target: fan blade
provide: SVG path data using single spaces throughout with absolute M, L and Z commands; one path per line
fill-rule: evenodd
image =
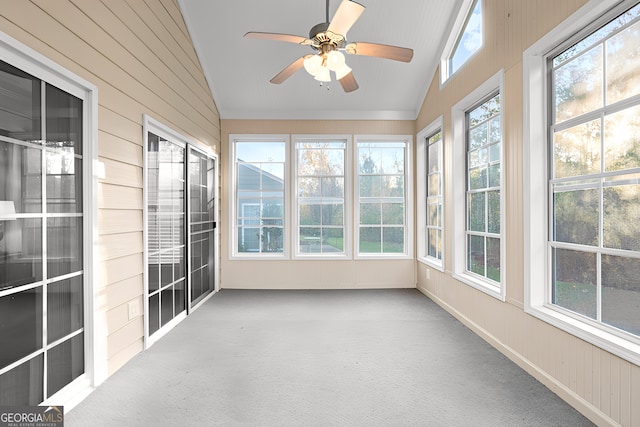
M 395 46 L 381 44 L 361 42 L 351 43 L 346 45 L 345 49 L 347 53 L 357 55 L 370 56 L 394 60 L 404 62 L 410 62 L 413 57 L 413 51 L 412 49 Z
M 352 72 L 350 72 L 339 80 L 340 83 L 344 91 L 347 93 L 357 90 L 359 86 Z
M 304 60 L 311 55 L 306 55 L 306 56 L 299 58 L 293 62 L 285 68 L 279 73 L 270 80 L 271 83 L 276 84 L 281 84 L 290 77 L 304 65 Z
M 349 30 L 361 15 L 365 8 L 363 5 L 349 0 L 343 0 L 339 6 L 326 31 L 346 37 L 346 35 Z
M 281 41 L 299 44 L 304 45 L 309 45 L 313 42 L 309 39 L 301 36 L 286 34 L 275 33 L 257 32 L 248 32 L 243 36 L 246 38 L 265 39 L 270 40 Z

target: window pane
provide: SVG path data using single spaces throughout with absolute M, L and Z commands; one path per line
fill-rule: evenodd
M 441 245 L 439 237 L 439 231 L 434 229 L 429 229 L 427 234 L 428 244 L 428 249 L 427 254 L 432 257 L 439 258 L 439 254 L 441 253 Z
M 382 211 L 382 224 L 391 225 L 404 225 L 404 203 L 384 203 L 381 205 Z
M 468 270 L 485 277 L 485 250 L 484 243 L 485 239 L 481 236 L 469 235 L 467 245 L 467 260 Z
M 83 327 L 83 275 L 72 278 L 47 285 L 47 338 L 49 344 Z
M 284 190 L 284 164 L 262 164 L 261 178 L 262 190 Z
M 428 178 L 428 196 L 434 196 L 439 195 L 442 193 L 441 188 L 441 175 L 439 174 L 431 174 Z
M 0 406 L 34 406 L 40 404 L 44 399 L 43 387 L 44 369 L 44 356 L 41 354 L 5 373 L 0 376 Z
M 485 194 L 487 194 L 487 211 L 488 209 L 487 231 L 490 233 L 500 234 L 500 191 L 490 191 Z
M 376 203 L 360 203 L 360 224 L 373 225 L 382 223 L 381 208 L 380 204 Z
M 322 206 L 322 224 L 326 226 L 340 226 L 344 225 L 344 207 L 342 203 L 338 204 L 326 204 Z
M 606 71 L 607 83 L 607 104 L 612 104 L 636 95 L 640 92 L 640 75 L 637 71 L 640 67 L 640 52 L 638 48 L 638 39 L 640 31 L 640 21 L 622 31 L 606 41 L 606 59 L 607 67 Z
M 442 207 L 438 202 L 433 204 L 429 204 L 427 208 L 427 225 L 434 226 L 438 227 L 442 225 L 441 221 L 442 221 L 441 213 Z
M 603 106 L 602 90 L 603 86 L 603 48 L 599 45 L 572 60 L 554 71 L 555 93 L 555 119 L 556 123 L 590 112 Z
M 313 177 L 307 177 L 303 178 L 298 178 L 298 197 L 316 197 L 321 196 L 321 192 L 322 190 L 321 185 L 322 179 Z
M 500 95 L 498 94 L 485 102 L 473 110 L 469 112 L 469 127 L 471 128 L 475 127 L 482 122 L 489 120 L 490 118 L 498 116 L 500 113 Z
M 50 278 L 82 270 L 83 264 L 82 218 L 47 218 L 47 277 Z
M 300 205 L 300 225 L 322 225 L 322 220 L 321 216 L 322 212 L 322 206 L 317 204 L 316 205 L 307 205 Z
M 340 198 L 344 198 L 344 177 L 336 177 L 334 178 L 322 178 L 322 197 Z
M 404 253 L 404 227 L 386 227 L 382 229 L 383 233 L 383 253 Z
M 609 187 L 604 188 L 604 194 L 603 243 L 605 247 L 635 251 L 640 251 L 640 185 L 638 184 Z
M 381 195 L 384 197 L 404 197 L 404 175 L 398 175 L 394 176 L 382 176 L 382 182 Z
M 3 344 L 3 349 L 0 353 L 0 369 L 5 367 L 30 354 L 42 348 L 42 327 L 43 321 L 42 288 L 39 287 L 8 295 L 0 298 L 0 340 Z
M 568 129 L 554 134 L 554 177 L 559 178 L 599 173 L 601 169 L 600 165 L 601 141 L 600 118 Z
M 440 133 L 437 133 L 437 139 L 433 137 L 437 142 L 430 144 L 428 148 L 428 173 L 434 172 L 439 170 L 440 166 Z
M 82 154 L 82 101 L 79 99 L 53 86 L 46 84 L 46 142 L 48 147 L 57 148 L 61 149 L 70 154 Z
M 282 142 L 236 142 L 236 157 L 239 161 L 250 162 L 276 162 L 285 163 L 285 144 Z
M 371 176 L 363 175 L 359 177 L 359 183 L 360 197 L 379 197 L 381 194 L 382 180 L 382 176 Z
M 40 281 L 43 277 L 42 252 L 42 219 L 18 219 L 10 221 L 0 221 L 0 256 L 0 289 L 6 289 Z
M 486 122 L 474 128 L 469 131 L 469 150 L 475 150 L 486 145 L 488 141 L 488 124 Z
M 473 169 L 469 171 L 469 189 L 472 190 L 484 189 L 487 188 L 487 168 L 481 168 L 477 169 Z
M 238 246 L 237 250 L 241 253 L 251 253 L 260 252 L 260 237 L 261 233 L 259 227 L 238 227 Z
M 262 247 L 264 252 L 281 253 L 283 252 L 283 227 L 263 227 L 261 239 L 262 239 Z
M 166 325 L 169 321 L 173 319 L 174 315 L 174 308 L 173 291 L 172 287 L 170 287 L 160 292 L 160 310 L 161 326 Z
M 0 134 L 14 139 L 39 143 L 42 139 L 41 134 L 41 84 L 40 80 L 11 66 L 0 60 L 0 86 L 3 90 L 3 95 L 0 99 Z
M 559 192 L 554 194 L 554 237 L 556 241 L 588 245 L 598 245 L 599 213 L 599 192 L 596 188 L 589 190 L 583 190 Z
M 563 249 L 554 249 L 553 254 L 554 267 L 553 274 L 552 303 L 567 309 L 594 319 L 596 318 L 596 299 L 597 295 L 596 288 L 596 254 Z
M 185 281 L 180 279 L 174 286 L 174 311 L 176 315 L 186 310 L 186 306 Z
M 501 169 L 500 164 L 493 164 L 495 165 L 491 165 L 488 169 L 488 178 L 489 182 L 488 186 L 491 187 L 499 187 L 501 182 Z
M 602 255 L 602 314 L 603 322 L 636 335 L 640 335 L 640 318 L 639 314 L 640 300 L 640 260 L 618 256 Z
M 46 152 L 46 161 L 47 175 L 46 179 L 47 187 L 47 211 L 50 213 L 71 213 L 82 212 L 82 160 L 76 158 L 71 154 L 67 152 Z
M 636 106 L 621 111 L 617 113 L 605 116 L 604 125 L 604 144 L 605 166 L 605 171 L 616 171 L 640 167 L 640 106 Z M 640 93 L 639 89 L 636 93 Z
M 450 75 L 454 73 L 482 46 L 483 41 L 482 28 L 482 0 L 477 0 L 468 18 L 464 28 L 450 58 Z
M 486 238 L 487 250 L 487 257 L 486 261 L 487 267 L 487 278 L 488 278 L 497 282 L 500 282 L 501 278 L 500 247 L 500 239 L 494 238 Z
M 42 150 L 17 145 L 0 141 L 0 160 L 1 170 L 4 178 L 0 184 L 0 218 L 9 213 L 37 213 L 42 212 Z M 3 209 L 1 205 L 6 202 L 11 202 L 12 204 Z M 4 213 L 4 209 L 10 209 L 10 212 Z
M 359 236 L 359 251 L 362 253 L 380 253 L 382 248 L 381 245 L 381 227 L 360 227 Z
M 160 327 L 159 320 L 159 299 L 160 297 L 158 293 L 157 293 L 149 297 L 149 335 L 151 335 L 157 331 Z
M 344 252 L 344 232 L 343 228 L 324 228 L 322 231 L 322 252 Z
M 79 376 L 84 373 L 84 334 L 81 333 L 49 350 L 48 355 L 48 373 L 47 377 L 48 381 L 48 396 L 52 395 Z
M 468 211 L 469 217 L 468 230 L 473 231 L 484 232 L 486 231 L 485 198 L 485 192 L 479 193 L 470 193 L 468 197 Z
M 299 250 L 303 253 L 317 253 L 321 252 L 321 246 L 322 242 L 321 229 L 320 227 L 301 227 L 299 230 L 300 245 Z

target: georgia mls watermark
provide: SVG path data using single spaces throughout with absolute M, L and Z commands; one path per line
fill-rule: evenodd
M 64 411 L 62 406 L 14 406 L 12 407 L 0 407 L 0 427 L 63 427 L 64 423 Z

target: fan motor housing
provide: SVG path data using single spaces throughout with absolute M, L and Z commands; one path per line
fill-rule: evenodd
M 327 31 L 330 24 L 326 22 L 322 22 L 312 27 L 309 33 L 309 38 L 312 42 L 311 47 L 316 50 L 324 52 L 341 48 L 345 45 L 346 41 L 344 36 Z

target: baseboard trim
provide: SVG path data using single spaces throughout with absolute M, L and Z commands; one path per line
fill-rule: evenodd
M 531 375 L 590 420 L 599 426 L 621 426 L 617 422 L 560 382 L 519 353 L 499 340 L 493 335 L 482 327 L 431 292 L 418 284 L 417 289 L 449 313 L 524 370 Z

